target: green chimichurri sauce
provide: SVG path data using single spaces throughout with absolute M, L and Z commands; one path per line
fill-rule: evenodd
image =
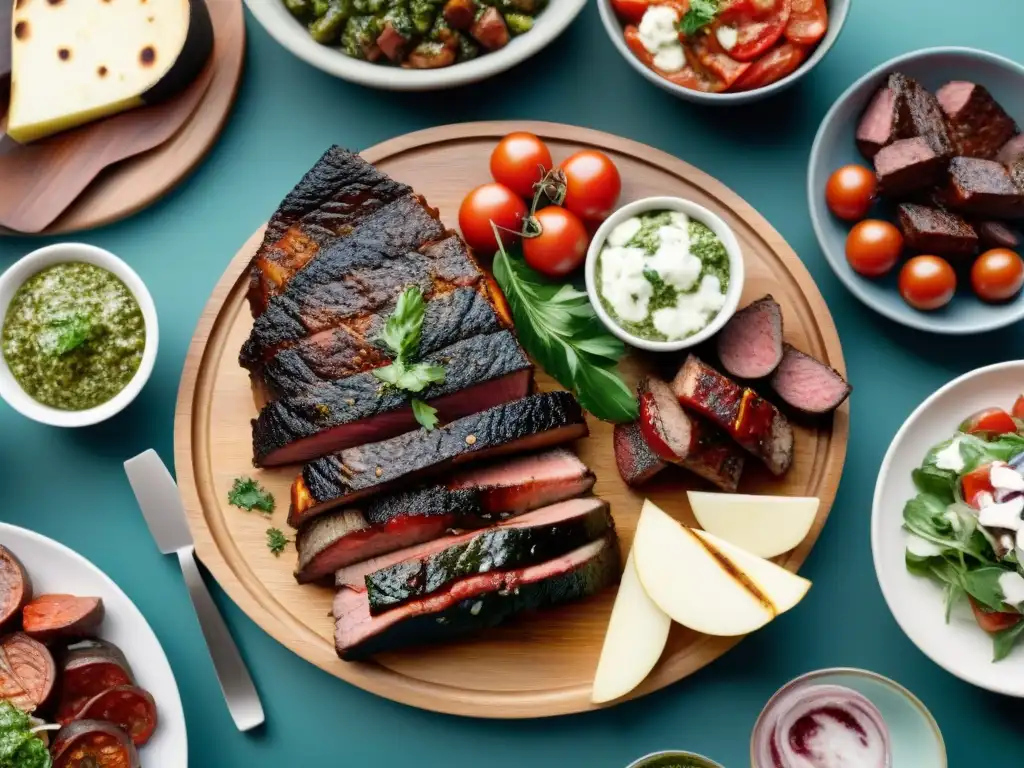
M 146 341 L 145 323 L 139 305 L 127 287 L 110 271 L 86 263 L 64 263 L 47 268 L 28 279 L 15 294 L 5 316 L 2 333 L 3 356 L 14 377 L 25 391 L 38 402 L 58 409 L 76 411 L 92 408 L 111 399 L 127 385 L 139 368 Z

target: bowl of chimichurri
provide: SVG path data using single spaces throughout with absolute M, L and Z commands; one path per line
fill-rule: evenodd
M 678 751 L 664 751 L 650 754 L 630 764 L 627 768 L 723 768 L 720 764 L 705 757 L 694 753 Z
M 628 204 L 611 215 L 596 232 L 589 248 L 585 269 L 587 292 L 598 316 L 613 334 L 632 346 L 656 352 L 673 352 L 698 345 L 718 332 L 735 312 L 743 289 L 744 267 L 741 251 L 734 233 L 720 217 L 694 202 L 672 197 L 651 197 Z
M 107 251 L 89 245 L 69 243 L 45 247 L 22 258 L 0 276 L 0 396 L 17 411 L 37 421 L 55 426 L 76 427 L 98 423 L 120 412 L 138 395 L 153 370 L 159 340 L 155 305 L 138 275 L 123 261 Z

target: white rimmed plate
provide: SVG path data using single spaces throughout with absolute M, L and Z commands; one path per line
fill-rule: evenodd
M 142 765 L 163 768 L 184 768 L 188 763 L 186 726 L 180 696 L 171 668 L 159 641 L 140 611 L 117 585 L 91 562 L 60 543 L 39 534 L 0 522 L 0 543 L 9 549 L 21 560 L 31 577 L 36 594 L 55 592 L 102 597 L 104 602 L 105 617 L 98 636 L 114 643 L 123 650 L 134 672 L 137 684 L 150 692 L 156 701 L 158 713 L 158 726 L 150 742 L 140 749 Z
M 921 463 L 931 447 L 950 438 L 965 417 L 985 407 L 1009 408 L 1024 389 L 1024 359 L 981 368 L 953 380 L 928 398 L 910 416 L 893 439 L 879 471 L 872 508 L 871 537 L 875 569 L 886 602 L 903 631 L 926 655 L 949 672 L 969 683 L 994 692 L 1024 698 L 1024 647 L 1017 648 L 1006 660 L 992 663 L 992 641 L 970 616 L 970 611 L 954 611 L 949 624 L 945 622 L 943 590 L 936 582 L 909 573 L 905 566 L 905 533 L 902 528 L 902 513 L 905 503 L 917 493 L 910 475 Z

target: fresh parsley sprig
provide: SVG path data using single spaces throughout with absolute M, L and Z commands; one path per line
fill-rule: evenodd
M 397 302 L 395 309 L 386 322 L 381 338 L 393 356 L 393 361 L 389 366 L 373 369 L 373 375 L 386 385 L 412 393 L 420 393 L 431 384 L 445 381 L 445 370 L 442 366 L 412 361 L 418 354 L 426 306 L 421 290 L 418 286 L 411 286 L 402 293 Z M 411 405 L 414 417 L 428 432 L 437 426 L 436 409 L 416 398 L 411 398 Z
M 50 768 L 52 763 L 48 749 L 42 740 L 36 735 L 31 718 L 9 702 L 0 700 L 0 765 L 4 768 Z
M 273 495 L 262 487 L 257 481 L 247 477 L 240 477 L 235 479 L 232 487 L 228 494 L 228 500 L 230 504 L 247 511 L 258 510 L 267 517 L 274 513 L 275 503 Z
M 279 529 L 275 527 L 267 528 L 266 534 L 267 538 L 267 546 L 270 551 L 275 557 L 279 557 L 284 550 L 287 544 L 292 541 Z
M 684 15 L 679 24 L 680 31 L 687 37 L 691 37 L 714 22 L 720 10 L 720 0 L 691 0 L 689 9 Z

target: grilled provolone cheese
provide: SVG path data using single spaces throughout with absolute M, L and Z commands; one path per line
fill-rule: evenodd
M 12 21 L 12 67 L 11 100 L 7 132 L 15 141 L 26 143 L 133 108 L 167 99 L 185 89 L 200 73 L 213 48 L 213 31 L 205 0 L 101 0 L 81 1 L 23 0 L 16 5 Z

